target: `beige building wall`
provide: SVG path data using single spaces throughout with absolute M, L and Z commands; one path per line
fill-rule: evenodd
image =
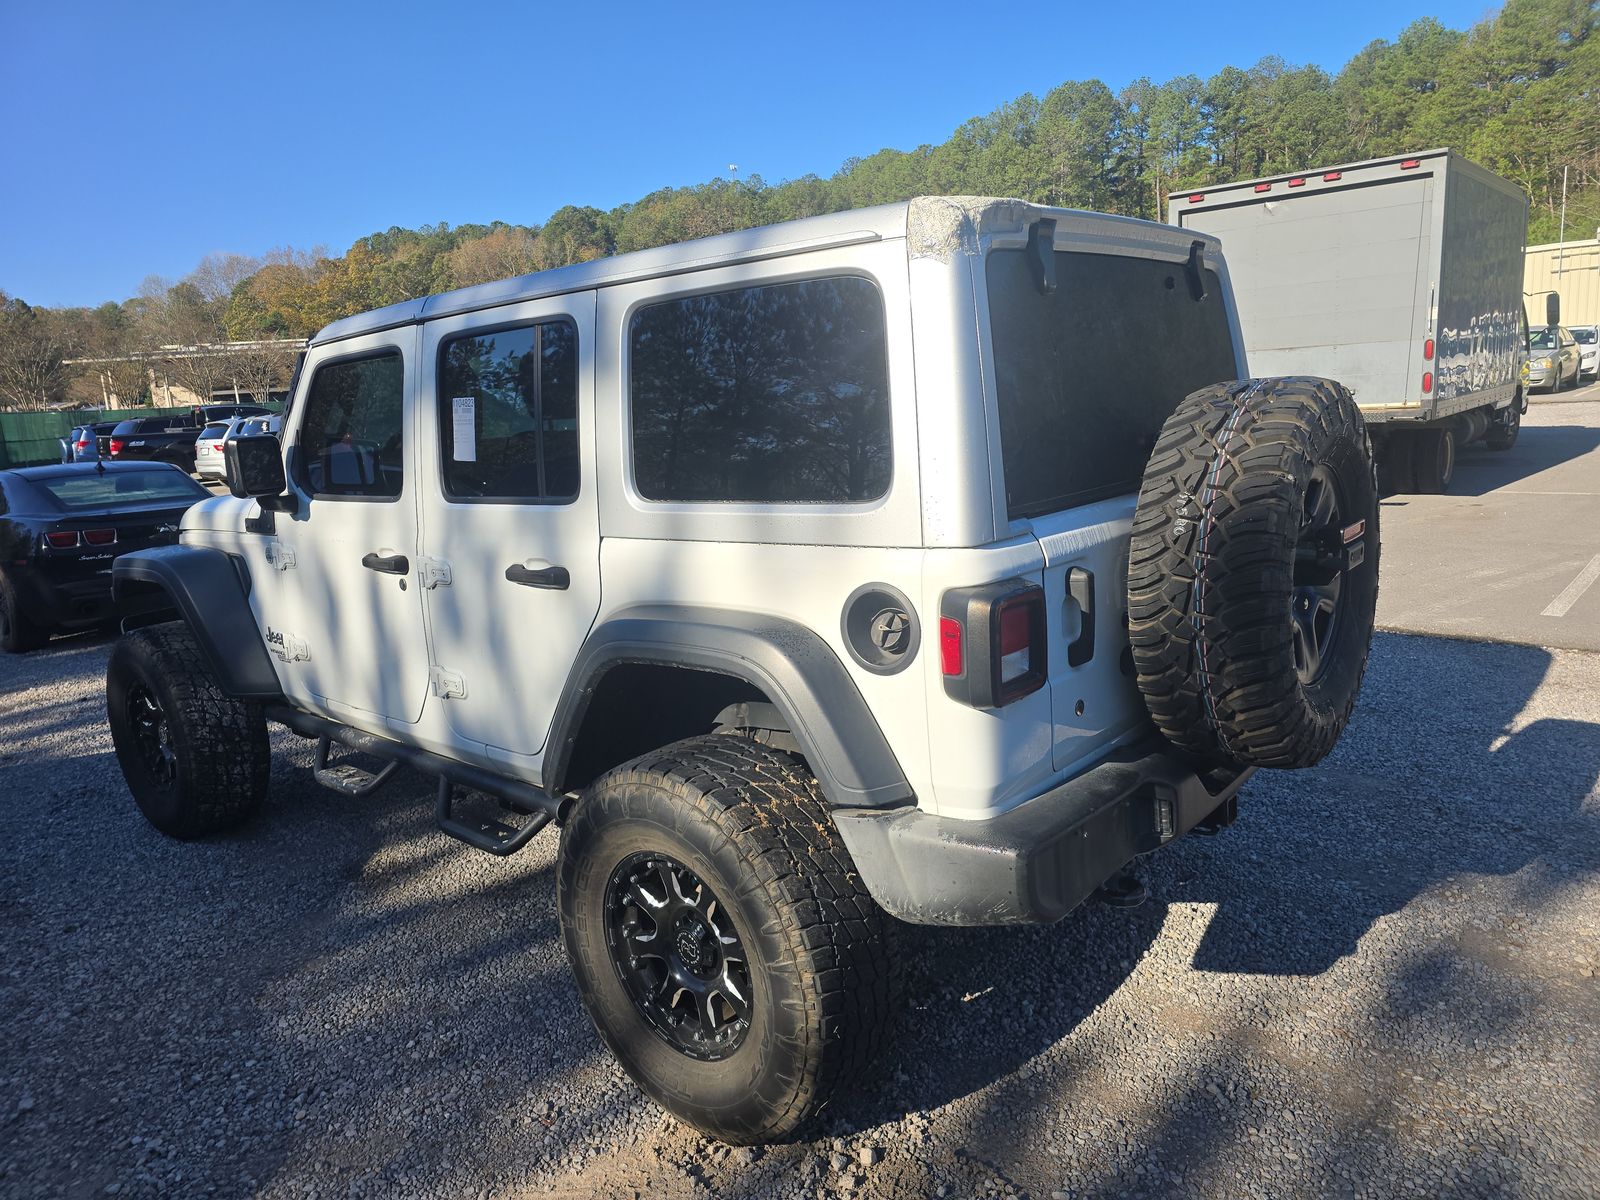
M 1525 250 L 1524 290 L 1527 294 L 1527 310 L 1529 321 L 1536 325 L 1544 321 L 1544 295 L 1552 290 L 1560 293 L 1563 325 L 1600 325 L 1600 238 L 1532 246 Z

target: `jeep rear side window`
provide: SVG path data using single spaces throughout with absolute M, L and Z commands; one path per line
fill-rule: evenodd
M 1206 297 L 1195 300 L 1182 263 L 1125 256 L 1056 252 L 1057 290 L 1044 294 L 1036 284 L 1029 253 L 1021 249 L 991 251 L 986 271 L 1007 506 L 1010 519 L 1026 518 L 1138 490 L 1148 458 L 1164 421 L 1186 395 L 1204 386 L 1237 377 L 1235 353 L 1220 285 L 1213 271 L 1203 271 Z
M 689 296 L 643 307 L 633 315 L 630 332 L 630 386 L 634 471 L 639 494 L 650 500 L 779 503 L 849 503 L 878 499 L 888 491 L 891 474 L 890 414 L 884 309 L 877 287 L 866 278 L 842 276 Z
M 312 379 L 296 444 L 296 478 L 312 495 L 392 498 L 400 495 L 403 483 L 403 363 L 399 351 L 387 351 L 380 354 L 319 365 Z
M 495 499 L 530 502 L 571 500 L 578 495 L 580 478 L 578 441 L 577 332 L 572 322 L 563 320 L 453 337 L 440 346 L 438 412 L 445 493 L 452 498 Z M 457 430 L 472 437 L 456 439 Z

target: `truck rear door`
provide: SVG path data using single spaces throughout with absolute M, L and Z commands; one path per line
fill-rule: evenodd
M 1270 193 L 1242 192 L 1236 200 L 1176 210 L 1180 225 L 1222 238 L 1251 370 L 1254 375 L 1317 375 L 1342 381 L 1363 407 L 1420 405 L 1423 362 L 1419 349 L 1428 330 L 1432 215 L 1435 181 L 1429 174 L 1385 178 L 1378 184 L 1345 178 L 1330 186 L 1318 180 L 1292 191 L 1281 181 Z

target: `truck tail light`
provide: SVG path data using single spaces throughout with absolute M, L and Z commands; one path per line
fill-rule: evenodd
M 1433 391 L 1434 377 L 1432 371 L 1425 371 L 1422 376 L 1422 391 L 1424 395 L 1431 395 Z
M 75 531 L 54 531 L 48 532 L 44 535 L 46 543 L 51 547 L 57 549 L 69 549 L 76 548 L 79 543 L 79 532 Z
M 1342 173 L 1338 171 L 1331 171 L 1323 174 L 1322 178 L 1324 182 L 1333 182 L 1342 179 Z
M 1407 170 L 1414 169 L 1420 166 L 1420 160 L 1416 159 L 1405 159 L 1399 165 L 1401 170 Z
M 1423 356 L 1425 361 L 1432 361 L 1435 350 L 1435 343 L 1433 338 L 1427 338 L 1424 343 L 1423 350 Z
M 85 530 L 81 535 L 85 544 L 92 546 L 106 546 L 113 545 L 116 540 L 116 530 L 113 528 Z
M 1272 185 L 1269 183 L 1259 183 L 1254 186 L 1254 191 L 1257 193 L 1263 193 L 1271 190 Z
M 125 443 L 123 439 L 115 438 L 111 438 L 109 442 L 109 453 L 114 456 L 120 454 L 124 447 Z
M 1188 203 L 1193 204 L 1202 202 L 1205 198 L 1204 193 L 1196 193 L 1188 196 Z
M 1288 182 L 1289 187 L 1294 188 L 1303 187 L 1307 181 L 1301 177 L 1297 177 L 1295 178 L 1291 178 Z
M 941 663 L 947 695 L 979 709 L 999 709 L 1040 689 L 1046 681 L 1048 656 L 1044 591 L 1038 585 L 1022 579 L 1010 579 L 996 583 L 947 591 L 941 599 L 940 643 Z

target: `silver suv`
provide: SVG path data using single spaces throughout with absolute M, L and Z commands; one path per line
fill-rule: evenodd
M 108 715 L 131 794 L 157 829 L 182 839 L 221 832 L 255 815 L 267 793 L 269 719 L 319 739 L 317 779 L 358 795 L 386 781 L 337 758 L 342 745 L 435 774 L 440 829 L 493 855 L 514 853 L 551 822 L 561 826 L 558 902 L 569 957 L 596 1029 L 644 1090 L 683 1119 L 734 1143 L 784 1137 L 868 1063 L 895 1006 L 894 921 L 971 925 L 1056 921 L 1091 895 L 1137 901 L 1125 864 L 1194 830 L 1230 824 L 1241 784 L 1256 767 L 1302 768 L 1328 753 L 1350 714 L 1365 662 L 1377 587 L 1377 507 L 1367 435 L 1347 391 L 1326 379 L 1248 379 L 1226 268 L 1216 239 L 1171 227 L 997 199 L 938 196 L 650 250 L 413 301 L 333 323 L 313 339 L 279 438 L 237 436 L 225 445 L 231 494 L 190 508 L 178 546 L 118 559 L 118 593 L 168 620 L 124 636 L 108 667 Z

